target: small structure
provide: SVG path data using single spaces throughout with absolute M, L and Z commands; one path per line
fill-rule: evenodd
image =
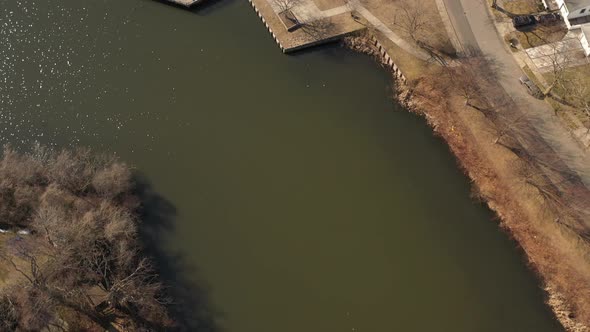
M 169 2 L 177 4 L 188 8 L 198 3 L 204 1 L 202 0 L 168 0 Z
M 584 25 L 580 28 L 581 32 L 579 36 L 580 42 L 584 50 L 586 56 L 590 56 L 590 42 L 589 44 L 590 38 L 590 24 L 585 24 L 587 25 Z
M 590 0 L 555 0 L 567 26 L 570 29 L 576 28 L 582 25 L 590 22 Z
M 294 13 L 290 10 L 286 10 L 278 14 L 281 21 L 287 30 L 287 31 L 291 32 L 295 30 L 301 26 L 301 24 L 299 20 Z
M 352 18 L 347 7 L 337 8 L 333 9 L 327 13 L 320 11 L 312 0 L 306 0 L 290 9 L 285 10 L 278 6 L 274 5 L 273 0 L 248 0 L 267 29 L 280 48 L 284 53 L 288 53 L 341 39 L 353 33 L 366 29 L 366 25 L 359 23 Z
M 590 0 L 554 0 L 558 6 L 559 9 L 569 30 L 577 33 L 579 37 L 579 40 L 584 50 L 586 56 L 590 56 Z

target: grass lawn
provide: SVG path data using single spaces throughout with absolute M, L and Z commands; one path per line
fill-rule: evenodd
M 503 10 L 511 14 L 518 15 L 529 14 L 538 12 L 544 9 L 540 0 L 514 0 L 512 1 L 508 0 L 504 0 L 504 4 L 501 6 Z
M 493 9 L 492 11 L 497 20 L 501 21 L 509 18 L 515 15 L 520 15 L 536 13 L 544 10 L 541 0 L 499 0 L 498 7 L 497 9 Z M 488 0 L 489 5 L 492 5 L 494 0 Z
M 2 261 L 0 264 L 0 288 L 2 288 L 6 283 L 10 270 L 10 268 L 6 262 Z M 6 241 L 15 236 L 13 235 L 15 234 L 0 234 L 0 253 L 3 254 L 5 253 L 5 249 Z
M 525 65 L 522 69 L 533 83 L 542 91 L 546 90 L 545 89 L 544 85 L 538 80 L 536 76 L 533 72 L 529 67 L 528 65 Z
M 573 102 L 572 95 L 568 92 L 567 83 L 574 80 L 580 84 L 582 84 L 588 88 L 589 99 L 590 97 L 590 64 L 568 68 L 565 74 L 565 87 L 558 84 L 552 92 L 569 102 Z M 586 127 L 590 127 L 590 118 L 583 111 L 562 105 L 560 109 L 568 111 L 575 115 Z M 549 83 L 553 78 L 553 73 L 545 73 L 544 76 Z
M 586 64 L 588 65 L 583 65 L 569 68 L 566 70 L 565 77 L 565 87 L 559 85 L 554 89 L 554 93 L 558 95 L 567 100 L 571 100 L 572 96 L 568 93 L 567 88 L 567 82 L 575 81 L 583 84 L 588 87 L 588 91 L 590 92 L 590 64 Z M 543 74 L 549 83 L 553 80 L 553 74 L 550 72 Z

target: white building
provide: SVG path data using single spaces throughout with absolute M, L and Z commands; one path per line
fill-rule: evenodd
M 579 38 L 587 56 L 590 55 L 590 4 L 590 0 L 554 0 L 557 4 L 567 26 L 571 30 L 578 30 L 579 34 Z M 545 2 L 548 0 L 542 0 Z
M 555 0 L 560 10 L 566 24 L 570 29 L 578 27 L 582 25 L 590 22 L 590 0 Z

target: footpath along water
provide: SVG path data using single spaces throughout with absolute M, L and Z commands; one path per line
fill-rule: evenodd
M 470 199 L 470 187 L 443 142 L 433 136 L 423 120 L 408 113 L 391 101 L 391 79 L 370 58 L 332 46 L 290 56 L 282 55 L 247 1 L 220 0 L 190 11 L 147 0 L 0 0 L 0 141 L 25 148 L 37 140 L 57 147 L 88 146 L 101 151 L 110 151 L 136 166 L 167 203 L 149 201 L 147 208 L 171 222 L 151 246 L 163 247 L 183 265 L 182 271 L 163 271 L 198 284 L 201 293 L 186 293 L 200 303 L 198 308 L 189 307 L 199 319 L 208 319 L 213 323 L 192 330 L 240 332 L 439 331 L 465 332 L 482 331 L 557 331 L 561 329 L 545 305 L 538 281 L 528 269 L 514 242 L 499 230 L 490 212 Z

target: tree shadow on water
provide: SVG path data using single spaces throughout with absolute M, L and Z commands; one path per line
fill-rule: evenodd
M 155 191 L 146 177 L 140 174 L 136 174 L 134 180 L 135 186 L 135 192 L 141 203 L 139 211 L 140 222 L 140 239 L 144 246 L 144 253 L 151 258 L 172 302 L 168 307 L 171 318 L 175 321 L 177 326 L 173 329 L 165 329 L 168 331 L 223 332 L 217 322 L 221 317 L 221 313 L 213 308 L 210 298 L 210 291 L 205 282 L 195 281 L 195 277 L 198 273 L 197 268 L 188 263 L 186 256 L 180 253 L 171 252 L 165 248 L 165 237 L 174 230 L 177 212 L 174 205 Z

